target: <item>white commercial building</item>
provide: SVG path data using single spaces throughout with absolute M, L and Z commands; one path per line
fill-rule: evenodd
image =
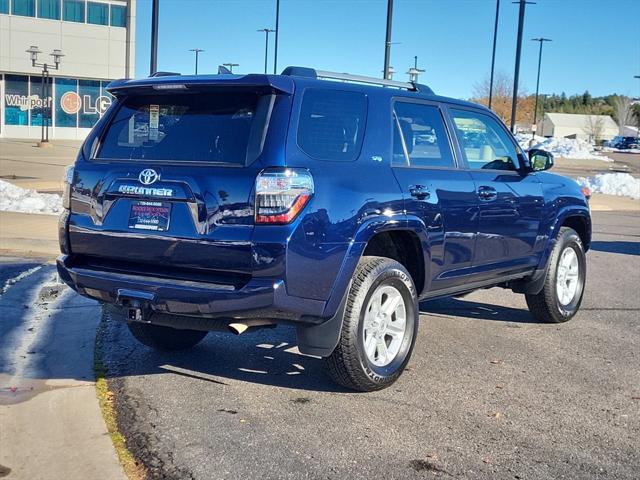
M 0 137 L 15 138 L 40 138 L 42 125 L 48 115 L 48 106 L 51 105 L 50 138 L 69 139 L 83 139 L 112 101 L 105 88 L 111 80 L 134 76 L 135 56 L 135 0 L 0 0 Z M 35 45 L 40 51 L 37 62 L 50 64 L 50 80 L 47 98 L 43 98 L 41 68 L 32 66 L 30 55 L 25 51 Z M 63 54 L 58 70 L 53 70 L 54 58 L 49 54 L 60 49 Z
M 545 113 L 543 118 L 539 124 L 537 130 L 538 134 L 545 137 L 566 138 L 575 138 L 592 142 L 604 140 L 609 140 L 618 134 L 619 128 L 615 121 L 609 116 L 605 115 L 570 114 L 564 113 Z

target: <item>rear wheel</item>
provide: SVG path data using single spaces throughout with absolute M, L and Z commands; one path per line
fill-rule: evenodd
M 339 343 L 334 351 L 326 360 L 329 373 L 336 382 L 348 388 L 361 391 L 372 391 L 384 388 L 396 381 L 406 366 L 411 355 L 417 333 L 419 312 L 416 291 L 411 276 L 403 266 L 394 260 L 382 257 L 367 256 L 362 258 L 357 267 L 347 301 Z
M 140 342 L 145 345 L 158 350 L 181 350 L 191 348 L 201 341 L 207 335 L 208 331 L 188 330 L 179 330 L 168 327 L 150 324 L 129 322 L 128 327 L 133 336 Z
M 526 299 L 528 307 L 536 319 L 542 321 L 550 323 L 559 323 L 569 321 L 577 312 L 581 304 L 584 290 L 586 275 L 586 258 L 583 245 L 576 231 L 567 227 L 562 227 L 550 258 L 544 286 L 541 292 L 535 295 L 527 294 Z

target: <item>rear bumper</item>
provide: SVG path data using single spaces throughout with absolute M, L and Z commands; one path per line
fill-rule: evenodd
M 236 289 L 233 285 L 216 284 L 110 272 L 73 266 L 69 256 L 62 256 L 57 259 L 58 273 L 64 282 L 80 294 L 107 303 L 125 306 L 127 302 L 136 301 L 143 304 L 144 308 L 152 312 L 209 318 L 223 318 L 246 319 L 253 318 L 270 319 L 284 323 L 290 322 L 312 325 L 324 322 L 327 318 L 321 318 L 327 302 L 291 296 L 286 291 L 286 285 L 282 279 L 264 278 L 254 278 L 241 288 Z

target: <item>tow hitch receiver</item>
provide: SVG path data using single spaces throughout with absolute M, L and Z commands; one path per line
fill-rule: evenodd
M 143 320 L 142 309 L 137 307 L 129 307 L 127 310 L 127 316 L 130 321 L 141 321 Z
M 145 310 L 149 310 L 151 302 L 155 299 L 155 295 L 149 292 L 119 289 L 117 293 L 117 303 L 126 308 L 127 316 L 127 320 L 132 321 L 143 322 L 149 320 L 145 320 Z

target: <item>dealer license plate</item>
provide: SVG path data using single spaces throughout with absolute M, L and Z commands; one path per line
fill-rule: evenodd
M 171 203 L 167 202 L 143 201 L 133 201 L 131 207 L 129 221 L 129 228 L 153 231 L 165 231 L 168 229 L 171 209 Z

